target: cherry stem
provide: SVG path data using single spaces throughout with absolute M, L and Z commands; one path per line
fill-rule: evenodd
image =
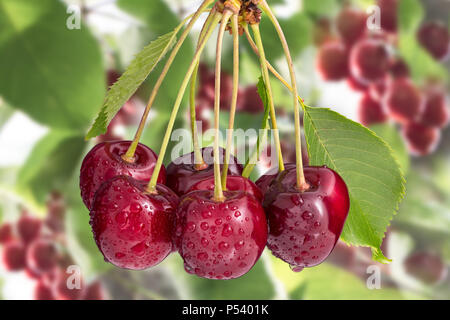
M 232 17 L 232 24 L 233 46 L 233 85 L 232 100 L 230 109 L 229 128 L 227 132 L 227 141 L 224 161 L 222 173 L 222 189 L 227 190 L 226 183 L 227 185 L 227 180 L 229 164 L 231 154 L 231 150 L 233 146 L 233 134 L 235 117 L 238 97 L 239 85 L 239 70 L 240 66 L 239 61 L 239 19 L 238 15 L 234 14 Z
M 276 30 L 280 39 L 286 58 L 289 70 L 293 92 L 293 100 L 295 121 L 296 153 L 296 164 L 297 186 L 298 190 L 303 191 L 307 190 L 309 186 L 305 178 L 303 169 L 302 150 L 302 144 L 300 114 L 298 98 L 298 90 L 295 71 L 291 54 L 289 48 L 288 44 L 283 31 L 277 19 L 270 8 L 265 0 L 262 0 L 261 3 L 262 8 L 268 16 Z
M 171 135 L 178 112 L 180 106 L 184 95 L 186 90 L 195 68 L 199 61 L 208 39 L 210 38 L 215 28 L 223 15 L 217 12 L 214 14 L 214 18 L 205 36 L 199 45 L 180 88 L 170 117 L 168 125 L 162 144 L 158 159 L 153 172 L 152 177 L 147 188 L 148 192 L 152 193 L 156 192 L 157 181 L 165 155 L 170 139 Z
M 214 111 L 214 125 L 215 129 L 214 144 L 214 181 L 215 185 L 214 192 L 214 200 L 217 202 L 223 202 L 225 198 L 223 192 L 221 180 L 220 158 L 219 145 L 219 137 L 220 115 L 220 107 L 221 85 L 221 63 L 223 43 L 224 34 L 229 20 L 233 13 L 231 10 L 225 9 L 223 15 L 220 26 L 217 40 L 216 51 L 215 81 L 215 88 Z
M 123 160 L 129 162 L 133 162 L 136 149 L 138 145 L 145 127 L 146 125 L 147 119 L 158 92 L 170 68 L 180 49 L 190 32 L 195 23 L 203 12 L 207 10 L 207 7 L 215 0 L 205 0 L 199 8 L 196 13 L 192 15 L 192 19 L 188 17 L 175 29 L 174 34 L 178 33 L 178 32 L 189 19 L 191 19 L 189 23 L 183 32 L 171 53 L 153 89 L 136 133 L 133 141 L 127 151 L 125 155 L 122 156 Z
M 197 124 L 196 111 L 196 86 L 199 66 L 198 62 L 195 68 L 191 79 L 190 98 L 190 107 L 191 133 L 193 141 L 194 157 L 194 168 L 197 170 L 202 170 L 207 168 L 208 166 L 204 161 L 201 150 L 199 140 Z M 202 28 L 198 41 L 197 48 L 204 37 L 206 32 L 211 24 L 214 15 L 216 10 L 215 6 L 211 11 L 205 23 Z
M 260 54 L 259 55 L 263 78 L 265 83 L 268 95 L 268 101 L 270 108 L 270 115 L 272 126 L 272 130 L 274 135 L 274 139 L 277 151 L 278 156 L 279 168 L 280 173 L 285 170 L 283 157 L 281 148 L 281 144 L 277 125 L 275 108 L 274 106 L 273 93 L 272 88 L 270 82 L 270 78 L 266 62 L 266 58 L 261 36 L 258 24 L 252 24 L 251 27 L 255 37 L 256 45 Z

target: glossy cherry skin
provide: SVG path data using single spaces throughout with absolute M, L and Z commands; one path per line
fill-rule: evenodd
M 118 267 L 127 269 L 138 270 L 149 268 L 163 261 L 172 250 L 171 238 L 174 214 L 178 204 L 178 197 L 168 188 L 163 185 L 157 184 L 157 193 L 151 194 L 146 191 L 146 184 L 127 176 L 118 176 L 104 183 L 96 194 L 91 213 L 91 225 L 96 243 L 106 260 Z
M 264 195 L 268 190 L 271 184 L 279 174 L 279 170 L 278 167 L 274 167 L 261 176 L 255 183 L 259 188 Z M 296 167 L 295 164 L 289 163 L 285 165 L 285 170 L 295 170 Z
M 167 166 L 167 186 L 180 196 L 184 195 L 189 191 L 192 186 L 198 182 L 211 177 L 214 176 L 214 168 L 213 147 L 202 148 L 203 159 L 207 166 L 201 170 L 197 170 L 195 167 L 194 153 L 185 154 L 172 162 Z M 238 163 L 237 159 L 233 156 L 231 156 L 228 172 L 229 175 L 241 175 L 243 169 L 242 165 Z M 220 163 L 222 164 L 225 153 L 225 149 L 220 148 Z
M 227 191 L 242 191 L 254 197 L 262 203 L 264 196 L 260 189 L 250 180 L 241 176 L 227 176 Z M 214 177 L 211 177 L 198 182 L 191 187 L 188 193 L 193 191 L 204 190 L 214 191 L 215 186 L 214 183 Z
M 116 176 L 123 175 L 127 175 L 139 180 L 148 182 L 150 179 L 157 161 L 157 155 L 149 148 L 140 143 L 136 149 L 134 163 L 129 163 L 121 158 L 127 151 L 132 141 L 115 141 L 113 142 L 104 142 L 97 145 L 87 154 L 81 166 L 80 181 L 81 196 L 88 209 L 90 209 L 93 199 L 95 193 L 102 183 Z M 162 166 L 158 178 L 158 183 L 164 184 L 166 177 L 164 165 Z
M 184 261 L 186 271 L 197 276 L 210 279 L 234 279 L 246 274 L 256 263 L 265 247 L 267 239 L 267 223 L 265 214 L 260 202 L 253 197 L 244 192 L 225 192 L 226 201 L 218 203 L 213 200 L 214 192 L 210 191 L 194 191 L 184 196 L 180 201 L 180 205 L 177 211 L 176 230 L 174 236 L 174 242 Z
M 305 178 L 310 186 L 308 191 L 300 192 L 296 187 L 296 170 L 287 170 L 279 174 L 272 183 L 267 193 L 263 204 L 269 221 L 269 228 L 268 247 L 275 256 L 288 263 L 297 270 L 317 265 L 324 261 L 332 251 L 341 234 L 349 209 L 350 204 L 348 191 L 345 183 L 337 173 L 325 167 L 304 167 Z

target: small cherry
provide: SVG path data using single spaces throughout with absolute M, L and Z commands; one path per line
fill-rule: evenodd
M 177 211 L 176 230 L 174 236 L 174 242 L 184 261 L 186 272 L 208 279 L 232 279 L 237 278 L 245 274 L 252 268 L 259 258 L 266 244 L 267 238 L 267 223 L 263 208 L 257 199 L 241 191 L 224 191 L 225 200 L 221 202 L 214 201 L 214 191 L 194 191 L 184 196 L 181 200 Z
M 367 126 L 374 124 L 386 122 L 388 118 L 386 113 L 381 104 L 373 99 L 370 95 L 366 93 L 363 96 L 358 107 L 358 114 L 359 122 L 364 125 Z
M 357 42 L 352 49 L 350 55 L 350 68 L 352 76 L 359 81 L 366 84 L 375 81 L 383 79 L 387 73 L 389 66 L 389 54 L 385 42 L 380 40 L 367 38 Z
M 255 197 L 258 201 L 262 202 L 263 198 L 263 194 L 259 188 L 250 180 L 241 176 L 227 176 L 227 191 L 241 191 Z M 205 190 L 214 191 L 214 177 L 211 177 L 198 182 L 191 187 L 188 193 L 194 191 Z
M 394 58 L 396 59 L 391 60 L 390 64 L 389 71 L 393 78 L 406 78 L 410 76 L 410 70 L 408 65 L 403 59 L 399 58 Z
M 40 235 L 42 226 L 42 221 L 29 215 L 28 213 L 24 211 L 21 216 L 17 223 L 17 227 L 18 233 L 21 238 L 26 245 L 35 239 Z
M 4 223 L 0 228 L 0 244 L 4 244 L 8 242 L 13 239 L 13 229 L 11 224 L 7 223 Z
M 242 98 L 243 102 L 241 108 L 243 112 L 254 113 L 259 113 L 264 111 L 264 105 L 258 93 L 257 87 L 254 85 L 245 88 L 243 93 L 241 94 L 245 97 L 244 98 Z
M 170 163 L 167 167 L 167 186 L 180 196 L 186 194 L 191 187 L 198 182 L 214 176 L 214 170 L 213 147 L 202 148 L 204 164 L 200 164 L 195 164 L 195 159 L 194 152 L 184 155 Z M 243 169 L 241 163 L 240 165 L 235 157 L 231 156 L 228 172 L 229 175 L 241 175 Z M 220 163 L 223 164 L 223 159 L 225 155 L 225 150 L 221 148 L 220 151 Z M 196 168 L 199 165 L 201 168 Z
M 403 135 L 407 143 L 408 147 L 410 151 L 413 155 L 422 156 L 428 155 L 435 151 L 436 148 L 439 143 L 441 135 L 440 129 L 432 127 L 428 127 L 419 123 L 412 122 L 403 126 Z
M 443 91 L 437 88 L 431 88 L 426 91 L 425 96 L 425 107 L 419 122 L 427 126 L 435 127 L 439 128 L 443 128 L 447 126 L 450 120 L 450 114 L 445 94 Z
M 320 74 L 324 80 L 332 81 L 336 81 L 341 80 L 347 77 L 349 73 L 348 58 L 349 53 L 346 47 L 342 42 L 336 41 L 331 41 L 325 43 L 320 47 L 317 60 L 317 68 Z
M 380 9 L 381 27 L 385 30 L 389 32 L 396 32 L 397 28 L 397 14 L 398 0 L 378 0 L 377 5 Z
M 267 192 L 271 184 L 279 174 L 279 169 L 278 167 L 274 167 L 262 175 L 255 183 L 264 195 Z M 296 166 L 292 163 L 289 163 L 285 164 L 285 171 L 295 170 Z M 302 152 L 303 156 L 304 152 Z
M 153 172 L 157 159 L 157 155 L 149 148 L 142 144 L 139 144 L 136 149 L 134 159 L 131 161 L 124 160 L 124 156 L 130 146 L 131 141 L 117 141 L 113 142 L 107 142 L 101 143 L 94 147 L 85 157 L 81 167 L 80 176 L 80 183 L 81 195 L 85 204 L 90 209 L 93 199 L 95 193 L 102 183 L 118 175 L 127 175 L 141 181 L 149 181 Z M 165 183 L 165 168 L 163 166 L 158 177 L 158 183 Z
M 446 25 L 440 22 L 428 22 L 423 25 L 420 28 L 417 35 L 418 39 L 421 44 L 435 59 L 439 60 L 443 60 L 447 58 L 449 54 L 450 50 L 450 35 L 448 29 Z
M 350 204 L 348 191 L 345 183 L 337 173 L 327 167 L 304 167 L 304 173 L 309 189 L 301 191 L 297 188 L 296 179 L 296 170 L 286 170 L 280 173 L 272 183 L 265 196 L 264 206 L 269 222 L 269 228 L 268 247 L 275 256 L 290 264 L 294 271 L 299 271 L 306 267 L 311 267 L 319 264 L 325 260 L 332 251 L 341 234 L 349 209 Z
M 106 295 L 105 294 L 104 290 L 101 283 L 99 281 L 95 281 L 87 286 L 83 298 L 83 300 L 105 300 Z
M 367 27 L 366 23 L 367 21 L 367 16 L 365 12 L 351 7 L 347 7 L 342 10 L 339 14 L 336 21 L 337 30 L 342 39 L 348 44 L 352 44 L 362 37 L 366 33 Z
M 106 260 L 118 267 L 127 269 L 138 270 L 146 269 L 162 262 L 172 250 L 171 236 L 173 220 L 173 216 L 178 204 L 178 197 L 166 186 L 158 184 L 155 193 L 148 192 L 144 183 L 127 176 L 118 176 L 104 183 L 96 193 L 91 212 L 91 225 L 96 243 Z
M 8 271 L 19 271 L 23 270 L 26 266 L 26 250 L 25 246 L 21 241 L 17 241 L 13 240 L 5 244 L 3 248 L 2 256 L 2 260 L 5 267 Z
M 50 287 L 43 281 L 38 281 L 34 289 L 33 294 L 34 300 L 56 300 L 51 287 Z
M 400 78 L 395 80 L 389 85 L 383 98 L 383 104 L 390 116 L 393 119 L 400 123 L 408 123 L 417 119 L 421 116 L 424 108 L 424 100 L 421 91 L 407 78 Z
M 27 256 L 26 254 L 28 268 L 33 272 L 37 274 L 41 274 L 49 271 L 54 268 L 57 264 L 58 260 L 58 252 L 53 242 L 48 239 L 40 238 L 32 242 L 27 249 Z
M 66 270 L 60 270 L 56 273 L 56 277 L 52 286 L 52 290 L 54 297 L 55 295 L 55 300 L 79 300 L 83 297 L 85 290 L 85 286 L 82 280 L 76 279 L 72 277 L 72 273 L 67 273 Z

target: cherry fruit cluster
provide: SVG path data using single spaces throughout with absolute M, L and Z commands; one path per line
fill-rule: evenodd
M 397 20 L 398 0 L 379 0 L 378 5 L 381 10 L 381 30 L 368 30 L 368 16 L 364 11 L 348 6 L 344 7 L 335 20 L 337 35 L 331 34 L 331 28 L 325 28 L 328 32 L 321 32 L 321 42 L 317 59 L 317 67 L 322 77 L 328 81 L 338 81 L 346 79 L 351 88 L 362 93 L 358 109 L 359 121 L 365 126 L 392 121 L 399 125 L 411 153 L 415 155 L 427 155 L 434 151 L 440 140 L 441 130 L 449 124 L 450 116 L 444 88 L 440 83 L 431 82 L 419 87 L 410 79 L 410 70 L 408 64 L 396 53 L 397 33 Z M 438 22 L 426 22 L 420 29 L 417 36 L 420 44 L 436 59 L 443 60 L 450 54 L 450 41 L 447 28 Z
M 67 273 L 67 268 L 74 264 L 70 255 L 64 249 L 64 223 L 65 205 L 61 195 L 53 193 L 47 202 L 48 214 L 44 220 L 39 219 L 24 211 L 16 223 L 4 223 L 0 228 L 1 260 L 4 268 L 10 272 L 22 272 L 35 281 L 34 300 L 103 300 L 105 296 L 101 283 L 96 281 L 86 285 L 81 278 L 79 288 L 69 288 L 67 283 L 72 273 Z

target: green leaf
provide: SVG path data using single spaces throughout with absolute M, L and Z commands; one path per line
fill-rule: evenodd
M 97 109 L 101 105 L 105 90 L 105 83 L 102 57 L 98 43 L 88 30 L 86 26 L 82 24 L 80 30 L 69 30 L 66 26 L 66 21 L 70 16 L 66 13 L 66 9 L 61 1 L 47 0 L 36 1 L 32 0 L 0 0 L 0 69 L 3 76 L 0 79 L 0 93 L 11 107 L 19 109 L 25 112 L 35 120 L 43 124 L 57 128 L 67 128 L 82 130 L 88 126 Z
M 33 149 L 30 155 L 21 169 L 18 176 L 18 188 L 23 191 L 30 192 L 37 202 L 43 203 L 49 193 L 54 190 L 58 190 L 64 187 L 75 171 L 83 153 L 86 143 L 81 134 L 75 134 L 72 132 L 53 130 L 40 140 Z
M 410 164 L 410 158 L 409 153 L 403 138 L 402 137 L 396 127 L 390 124 L 378 124 L 370 127 L 370 128 L 374 133 L 385 141 L 392 148 L 394 156 L 400 165 L 400 166 L 405 176 L 409 172 Z
M 398 23 L 400 32 L 415 33 L 419 26 L 425 15 L 423 6 L 419 0 L 401 0 L 398 5 Z
M 116 83 L 112 86 L 108 92 L 103 106 L 95 122 L 88 133 L 85 139 L 89 139 L 105 133 L 110 122 L 121 108 L 132 96 L 152 71 L 160 60 L 163 58 L 176 42 L 176 30 L 159 37 L 159 38 L 152 42 L 141 51 L 131 63 L 129 67 Z
M 323 0 L 319 1 L 315 0 L 303 0 L 303 9 L 306 13 L 311 15 L 315 17 L 325 16 L 334 17 L 339 10 L 340 10 L 341 6 L 338 0 Z
M 404 178 L 389 146 L 371 131 L 356 122 L 351 121 L 335 112 L 328 109 L 306 107 L 304 115 L 305 134 L 307 142 L 311 165 L 315 166 L 326 165 L 340 174 L 348 186 L 351 203 L 350 211 L 341 237 L 347 243 L 358 246 L 367 246 L 372 248 L 373 259 L 380 262 L 388 261 L 383 255 L 380 249 L 385 232 L 405 193 Z

